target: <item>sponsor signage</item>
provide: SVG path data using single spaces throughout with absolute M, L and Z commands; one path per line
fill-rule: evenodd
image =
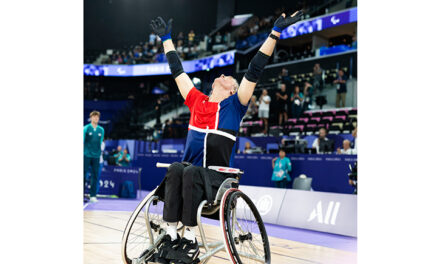
M 264 222 L 271 223 L 276 223 L 283 199 L 287 190 L 285 189 L 280 189 L 265 187 L 260 187 L 248 186 L 240 185 L 239 189 L 244 193 L 251 198 L 251 199 L 256 206 Z M 238 204 L 237 207 L 238 208 L 237 213 L 238 217 L 242 217 L 245 212 L 243 210 L 243 205 Z
M 112 166 L 104 166 L 102 169 L 99 182 L 99 189 L 98 194 L 103 195 L 114 195 L 119 196 L 120 194 L 121 188 L 124 181 L 133 181 L 135 191 L 140 190 L 140 174 L 141 168 L 128 167 Z M 90 189 L 90 186 L 89 182 L 86 186 L 86 193 L 89 193 Z
M 164 63 L 156 63 L 133 65 L 102 65 L 84 64 L 84 75 L 99 76 L 113 76 L 120 77 L 141 76 L 164 75 L 171 74 L 167 61 Z M 233 65 L 235 56 L 235 50 L 234 50 L 190 61 L 182 61 L 182 65 L 186 73 L 191 73 L 204 70 L 209 70 L 218 67 Z
M 281 225 L 307 229 L 337 234 L 356 237 L 357 235 L 357 195 L 319 192 L 296 190 L 249 186 L 240 186 L 240 189 L 251 198 L 257 207 L 261 215 L 264 222 Z M 243 216 L 243 205 L 238 204 L 238 217 Z
M 357 7 L 355 7 L 350 9 L 321 16 L 306 20 L 301 21 L 290 26 L 283 30 L 280 36 L 280 39 L 285 39 L 320 31 L 325 29 L 350 23 L 357 22 Z

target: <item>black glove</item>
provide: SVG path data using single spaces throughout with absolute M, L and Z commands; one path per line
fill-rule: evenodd
M 162 42 L 163 42 L 168 39 L 171 39 L 171 31 L 172 23 L 173 19 L 171 17 L 169 20 L 167 24 L 166 24 L 164 20 L 159 16 L 158 18 L 152 20 L 150 24 L 155 34 L 156 34 L 161 38 Z
M 274 30 L 280 33 L 287 27 L 298 22 L 303 14 L 302 10 L 298 11 L 291 16 L 285 17 L 281 16 L 275 21 L 273 29 Z

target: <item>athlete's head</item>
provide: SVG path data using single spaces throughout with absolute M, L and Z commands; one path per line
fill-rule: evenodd
M 98 122 L 100 118 L 100 112 L 95 110 L 91 112 L 89 116 L 90 116 L 91 122 L 94 124 L 98 124 Z
M 118 153 L 121 152 L 122 148 L 119 144 L 119 146 L 117 148 Z
M 268 93 L 267 89 L 263 89 L 262 92 L 262 96 L 266 96 Z
M 297 94 L 301 93 L 300 92 L 300 88 L 297 84 L 294 89 L 294 93 Z
M 238 91 L 238 87 L 239 87 L 237 80 L 231 76 L 225 76 L 223 73 L 221 76 L 215 79 L 212 85 L 212 92 L 213 94 L 222 95 L 227 98 L 228 97 L 234 94 Z

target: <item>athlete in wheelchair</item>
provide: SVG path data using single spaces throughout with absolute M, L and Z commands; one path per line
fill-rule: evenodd
M 171 72 L 191 114 L 186 145 L 183 156 L 183 162 L 170 164 L 157 164 L 161 167 L 169 167 L 161 184 L 140 203 L 131 216 L 124 231 L 122 246 L 123 259 L 126 264 L 147 263 L 207 263 L 212 256 L 221 250 L 225 251 L 232 263 L 270 263 L 270 252 L 268 238 L 262 221 L 257 209 L 248 196 L 237 189 L 242 170 L 229 168 L 235 147 L 236 135 L 257 82 L 273 51 L 282 30 L 298 21 L 303 12 L 299 11 L 286 18 L 285 13 L 275 21 L 273 30 L 250 63 L 249 67 L 240 84 L 233 77 L 222 75 L 214 80 L 210 96 L 206 96 L 195 88 L 189 77 L 184 71 L 171 39 L 172 18 L 167 23 L 160 17 L 150 22 L 151 26 L 162 41 Z M 220 220 L 222 241 L 208 242 L 201 221 L 201 216 Z M 200 245 L 194 235 L 197 226 L 202 240 Z M 204 254 L 200 254 L 200 247 L 204 248 Z

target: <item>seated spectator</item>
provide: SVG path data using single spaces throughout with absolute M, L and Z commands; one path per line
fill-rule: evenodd
M 178 40 L 177 43 L 176 51 L 180 57 L 183 57 L 183 40 Z
M 280 149 L 279 153 L 279 157 L 275 157 L 272 161 L 272 166 L 273 170 L 272 179 L 271 179 L 274 183 L 276 188 L 287 188 L 287 183 L 291 181 L 290 173 L 292 168 L 291 167 L 291 163 L 289 158 L 285 157 L 286 152 L 282 149 Z
M 256 116 L 258 112 L 258 105 L 256 100 L 256 96 L 254 95 L 253 95 L 249 104 L 248 109 L 246 113 L 246 118 L 248 119 L 252 119 L 256 118 Z
M 215 36 L 214 39 L 214 43 L 217 44 L 221 44 L 223 42 L 223 38 L 220 32 L 218 31 Z
M 292 108 L 292 117 L 295 118 L 299 118 L 303 111 L 303 104 L 304 96 L 300 91 L 300 89 L 298 85 L 296 85 L 294 89 L 294 91 L 291 96 Z
M 251 153 L 251 146 L 250 142 L 246 142 L 245 145 L 245 147 L 243 151 L 244 154 L 248 154 Z
M 192 45 L 195 39 L 195 35 L 194 30 L 191 30 L 188 34 L 188 44 L 191 45 Z
M 119 158 L 117 160 L 117 165 L 120 166 L 126 167 L 130 166 L 130 164 L 131 158 L 129 153 L 128 155 L 127 149 L 124 149 L 123 154 L 119 156 Z
M 184 38 L 183 32 L 179 32 L 178 37 L 177 35 L 177 39 L 178 43 L 180 41 L 182 41 L 183 44 Z
M 347 139 L 346 138 L 343 142 L 343 147 L 342 151 L 339 147 L 337 150 L 337 153 L 340 154 L 352 155 L 356 154 L 356 151 L 354 149 L 350 148 L 350 141 Z
M 155 34 L 153 33 L 155 32 L 151 32 L 149 36 L 149 43 L 150 45 L 154 45 L 156 44 L 156 40 L 157 38 Z
M 319 137 L 315 139 L 312 145 L 312 148 L 316 149 L 317 154 L 323 154 L 325 150 L 321 149 L 323 145 L 322 143 L 324 142 L 328 142 L 329 140 L 326 136 L 327 134 L 327 130 L 324 128 L 320 128 L 319 133 Z

